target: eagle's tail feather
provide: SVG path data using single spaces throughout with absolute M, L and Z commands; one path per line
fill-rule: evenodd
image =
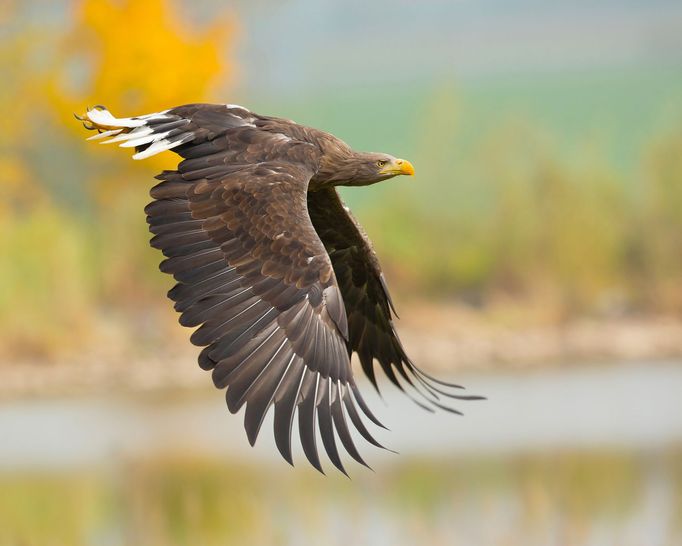
M 87 138 L 86 140 L 98 140 L 106 138 L 110 136 L 116 135 L 120 133 L 123 129 L 114 129 L 110 130 L 105 130 Z
M 172 149 L 194 139 L 196 134 L 187 128 L 191 121 L 166 111 L 128 118 L 116 118 L 105 108 L 100 106 L 88 110 L 84 116 L 77 118 L 82 120 L 86 128 L 101 131 L 96 135 L 87 140 L 95 140 L 110 137 L 114 137 L 100 143 L 104 144 L 120 142 L 119 147 L 135 147 L 136 152 L 132 158 L 137 160 L 146 158 L 163 151 Z

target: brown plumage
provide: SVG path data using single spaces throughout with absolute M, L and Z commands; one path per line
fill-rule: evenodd
M 374 359 L 395 386 L 413 391 L 413 400 L 426 409 L 437 407 L 459 413 L 441 402 L 443 397 L 465 400 L 481 398 L 457 394 L 458 386 L 439 381 L 417 368 L 407 356 L 392 324 L 394 310 L 379 263 L 367 236 L 339 198 L 335 185 L 368 185 L 401 174 L 414 174 L 410 163 L 385 154 L 356 152 L 332 135 L 279 118 L 261 116 L 235 105 L 194 104 L 140 117 L 117 119 L 101 106 L 89 111 L 83 119 L 87 128 L 101 131 L 93 139 L 112 137 L 109 141 L 136 148 L 135 160 L 172 148 L 183 158 L 176 171 L 164 171 L 150 193 L 154 200 L 145 208 L 154 246 L 164 253 L 161 270 L 174 276 L 178 284 L 168 292 L 184 326 L 197 327 L 190 341 L 203 348 L 198 357 L 201 368 L 211 370 L 215 386 L 226 389 L 227 408 L 235 414 L 245 403 L 245 427 L 249 443 L 254 444 L 268 409 L 273 405 L 275 442 L 282 456 L 292 464 L 291 431 L 296 414 L 302 447 L 311 464 L 322 472 L 316 445 L 316 421 L 325 451 L 334 465 L 345 473 L 333 432 L 351 457 L 366 466 L 353 441 L 347 419 L 367 441 L 382 448 L 362 422 L 361 413 L 381 427 L 359 393 L 349 359 L 355 351 L 367 376 L 377 388 Z

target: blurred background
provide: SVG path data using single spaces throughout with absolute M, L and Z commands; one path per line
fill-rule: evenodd
M 11 545 L 326 544 L 605 545 L 657 546 L 682 544 L 682 5 L 674 0 L 537 1 L 472 0 L 147 0 L 0 0 L 0 290 L 0 546 Z M 195 365 L 196 354 L 165 296 L 173 281 L 158 271 L 159 254 L 150 248 L 143 210 L 155 172 L 176 165 L 172 153 L 135 163 L 126 151 L 90 142 L 72 114 L 102 103 L 118 116 L 145 114 L 186 102 L 232 102 L 330 131 L 358 149 L 385 152 L 412 160 L 418 176 L 341 192 L 375 243 L 402 319 L 398 325 L 407 349 L 419 365 L 490 399 L 461 407 L 467 416 L 427 415 L 386 385 L 383 401 L 363 382 L 372 406 L 392 430 L 378 438 L 401 455 L 363 449 L 375 473 L 349 463 L 352 481 L 331 470 L 326 478 L 309 469 L 299 451 L 295 470 L 279 459 L 267 429 L 253 450 L 208 376 Z

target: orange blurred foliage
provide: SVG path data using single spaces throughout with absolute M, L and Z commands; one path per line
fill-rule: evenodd
M 87 105 L 102 102 L 113 111 L 128 115 L 147 113 L 185 103 L 211 99 L 218 85 L 226 82 L 231 75 L 232 65 L 228 60 L 235 28 L 234 19 L 226 16 L 212 22 L 210 27 L 199 32 L 188 27 L 173 3 L 166 0 L 155 0 L 114 2 L 110 0 L 84 0 L 76 10 L 74 28 L 64 38 L 49 87 L 52 99 L 63 113 L 79 112 Z M 75 86 L 73 80 L 80 70 L 89 74 Z
M 147 299 L 156 280 L 148 280 L 155 257 L 146 246 L 143 208 L 148 194 L 139 180 L 175 161 L 169 156 L 143 162 L 130 161 L 129 154 L 84 142 L 87 133 L 72 115 L 100 102 L 116 113 L 125 116 L 157 111 L 187 102 L 211 101 L 232 78 L 231 49 L 235 33 L 234 17 L 218 7 L 208 27 L 192 26 L 172 0 L 73 0 L 64 14 L 56 4 L 42 5 L 39 17 L 20 2 L 0 5 L 0 71 L 3 75 L 0 97 L 4 131 L 0 132 L 0 275 L 0 358 L 6 354 L 43 355 L 75 350 L 95 336 L 102 308 Z

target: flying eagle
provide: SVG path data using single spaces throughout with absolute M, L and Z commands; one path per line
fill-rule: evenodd
M 369 443 L 382 448 L 366 428 L 360 414 L 384 428 L 361 397 L 351 369 L 351 354 L 357 352 L 363 370 L 378 391 L 374 367 L 375 359 L 388 378 L 422 407 L 460 413 L 441 402 L 443 398 L 469 400 L 482 398 L 457 394 L 462 387 L 436 379 L 414 365 L 403 348 L 393 325 L 394 309 L 378 259 L 366 234 L 337 194 L 336 186 L 365 186 L 399 175 L 414 175 L 412 163 L 383 153 L 357 152 L 331 134 L 284 119 L 259 115 L 237 105 L 190 104 L 138 117 L 117 118 L 100 105 L 78 118 L 99 134 L 89 137 L 137 150 L 132 159 L 143 159 L 170 148 L 183 158 L 177 169 L 158 174 L 159 183 L 150 190 L 153 200 L 145 209 L 152 236 L 151 245 L 166 255 L 159 268 L 178 282 L 168 293 L 183 326 L 196 327 L 190 342 L 203 348 L 197 359 L 202 369 L 211 371 L 215 387 L 226 388 L 227 408 L 234 414 L 245 404 L 245 431 L 252 446 L 270 407 L 274 405 L 274 438 L 281 455 L 292 464 L 291 432 L 296 413 L 302 449 L 312 465 L 322 473 L 316 442 L 315 421 L 330 461 L 345 474 L 333 431 L 351 457 L 367 467 L 354 444 L 346 418 Z

